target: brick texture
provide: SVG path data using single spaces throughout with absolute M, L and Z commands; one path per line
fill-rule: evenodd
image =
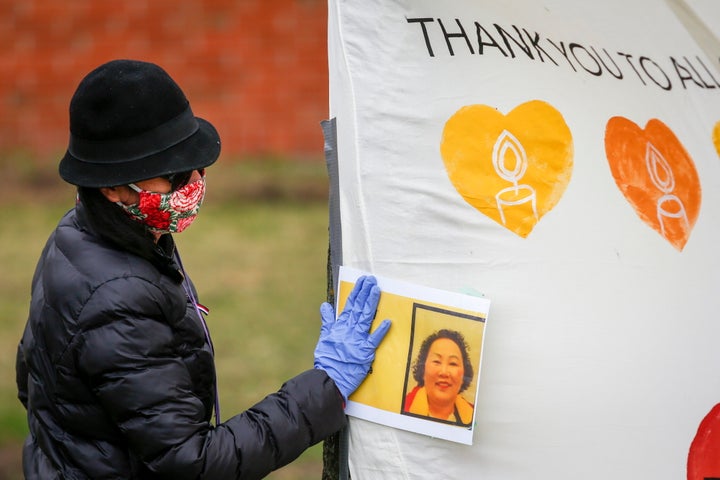
M 323 145 L 319 122 L 328 116 L 328 82 L 326 52 L 327 18 L 327 0 L 71 0 L 0 0 L 0 105 L 0 152 L 22 150 L 38 155 L 58 154 L 66 149 L 68 133 L 68 102 L 81 78 L 98 65 L 114 58 L 131 58 L 159 63 L 180 84 L 190 101 L 195 114 L 211 121 L 219 131 L 223 142 L 223 155 L 233 157 L 275 155 L 296 158 L 321 156 Z

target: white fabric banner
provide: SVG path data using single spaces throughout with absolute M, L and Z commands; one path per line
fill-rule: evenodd
M 720 412 L 712 407 L 720 402 L 720 146 L 720 51 L 715 50 L 720 32 L 720 2 L 710 0 L 685 3 L 655 0 L 541 1 L 329 0 L 330 113 L 337 123 L 343 265 L 384 276 L 448 291 L 476 289 L 492 300 L 492 319 L 486 333 L 472 447 L 354 419 L 350 423 L 350 472 L 353 479 L 641 479 L 720 478 Z

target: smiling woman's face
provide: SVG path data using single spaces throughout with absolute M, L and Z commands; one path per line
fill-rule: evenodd
M 425 363 L 424 376 L 424 385 L 427 392 L 429 405 L 448 405 L 453 403 L 459 392 L 463 382 L 464 370 L 462 355 L 460 348 L 453 340 L 446 338 L 439 338 L 432 343 Z

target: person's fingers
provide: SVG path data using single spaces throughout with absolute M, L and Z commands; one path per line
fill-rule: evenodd
M 357 280 L 347 299 L 344 310 L 348 310 L 354 303 L 359 291 L 361 289 L 365 279 L 365 276 L 360 276 Z
M 361 317 L 365 308 L 365 304 L 372 290 L 376 285 L 377 282 L 375 278 L 371 276 L 367 276 L 358 290 L 355 300 L 351 306 L 351 309 L 353 320 L 358 321 Z
M 358 324 L 363 328 L 369 328 L 370 325 L 375 316 L 381 293 L 380 287 L 373 286 L 370 290 L 363 306 L 363 309 L 358 318 Z
M 335 311 L 332 305 L 326 302 L 320 305 L 320 312 L 322 324 L 321 325 L 321 335 L 329 331 L 335 321 Z
M 376 349 L 382 341 L 387 333 L 391 326 L 391 321 L 388 319 L 384 319 L 381 323 L 375 330 L 375 331 L 370 334 L 368 338 L 368 342 L 372 347 Z

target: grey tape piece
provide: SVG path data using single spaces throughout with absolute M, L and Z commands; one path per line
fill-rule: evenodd
M 683 0 L 666 0 L 666 2 L 689 33 L 707 56 L 712 60 L 710 69 L 717 65 L 717 60 L 720 59 L 720 41 L 690 6 Z M 720 73 L 716 66 L 715 72 Z
M 324 139 L 324 151 L 329 181 L 329 237 L 330 249 L 329 260 L 331 264 L 333 292 L 337 292 L 339 268 L 342 263 L 342 243 L 341 220 L 339 198 L 339 170 L 337 148 L 337 136 L 336 119 L 332 118 L 321 122 Z M 338 433 L 338 480 L 349 480 L 348 453 L 348 432 L 346 426 Z
M 340 206 L 339 197 L 339 170 L 337 148 L 337 136 L 336 119 L 332 118 L 321 122 L 324 138 L 324 147 L 325 157 L 329 180 L 329 224 L 330 246 L 330 257 L 332 269 L 333 283 L 334 291 L 337 291 L 339 268 L 342 263 L 342 240 Z

